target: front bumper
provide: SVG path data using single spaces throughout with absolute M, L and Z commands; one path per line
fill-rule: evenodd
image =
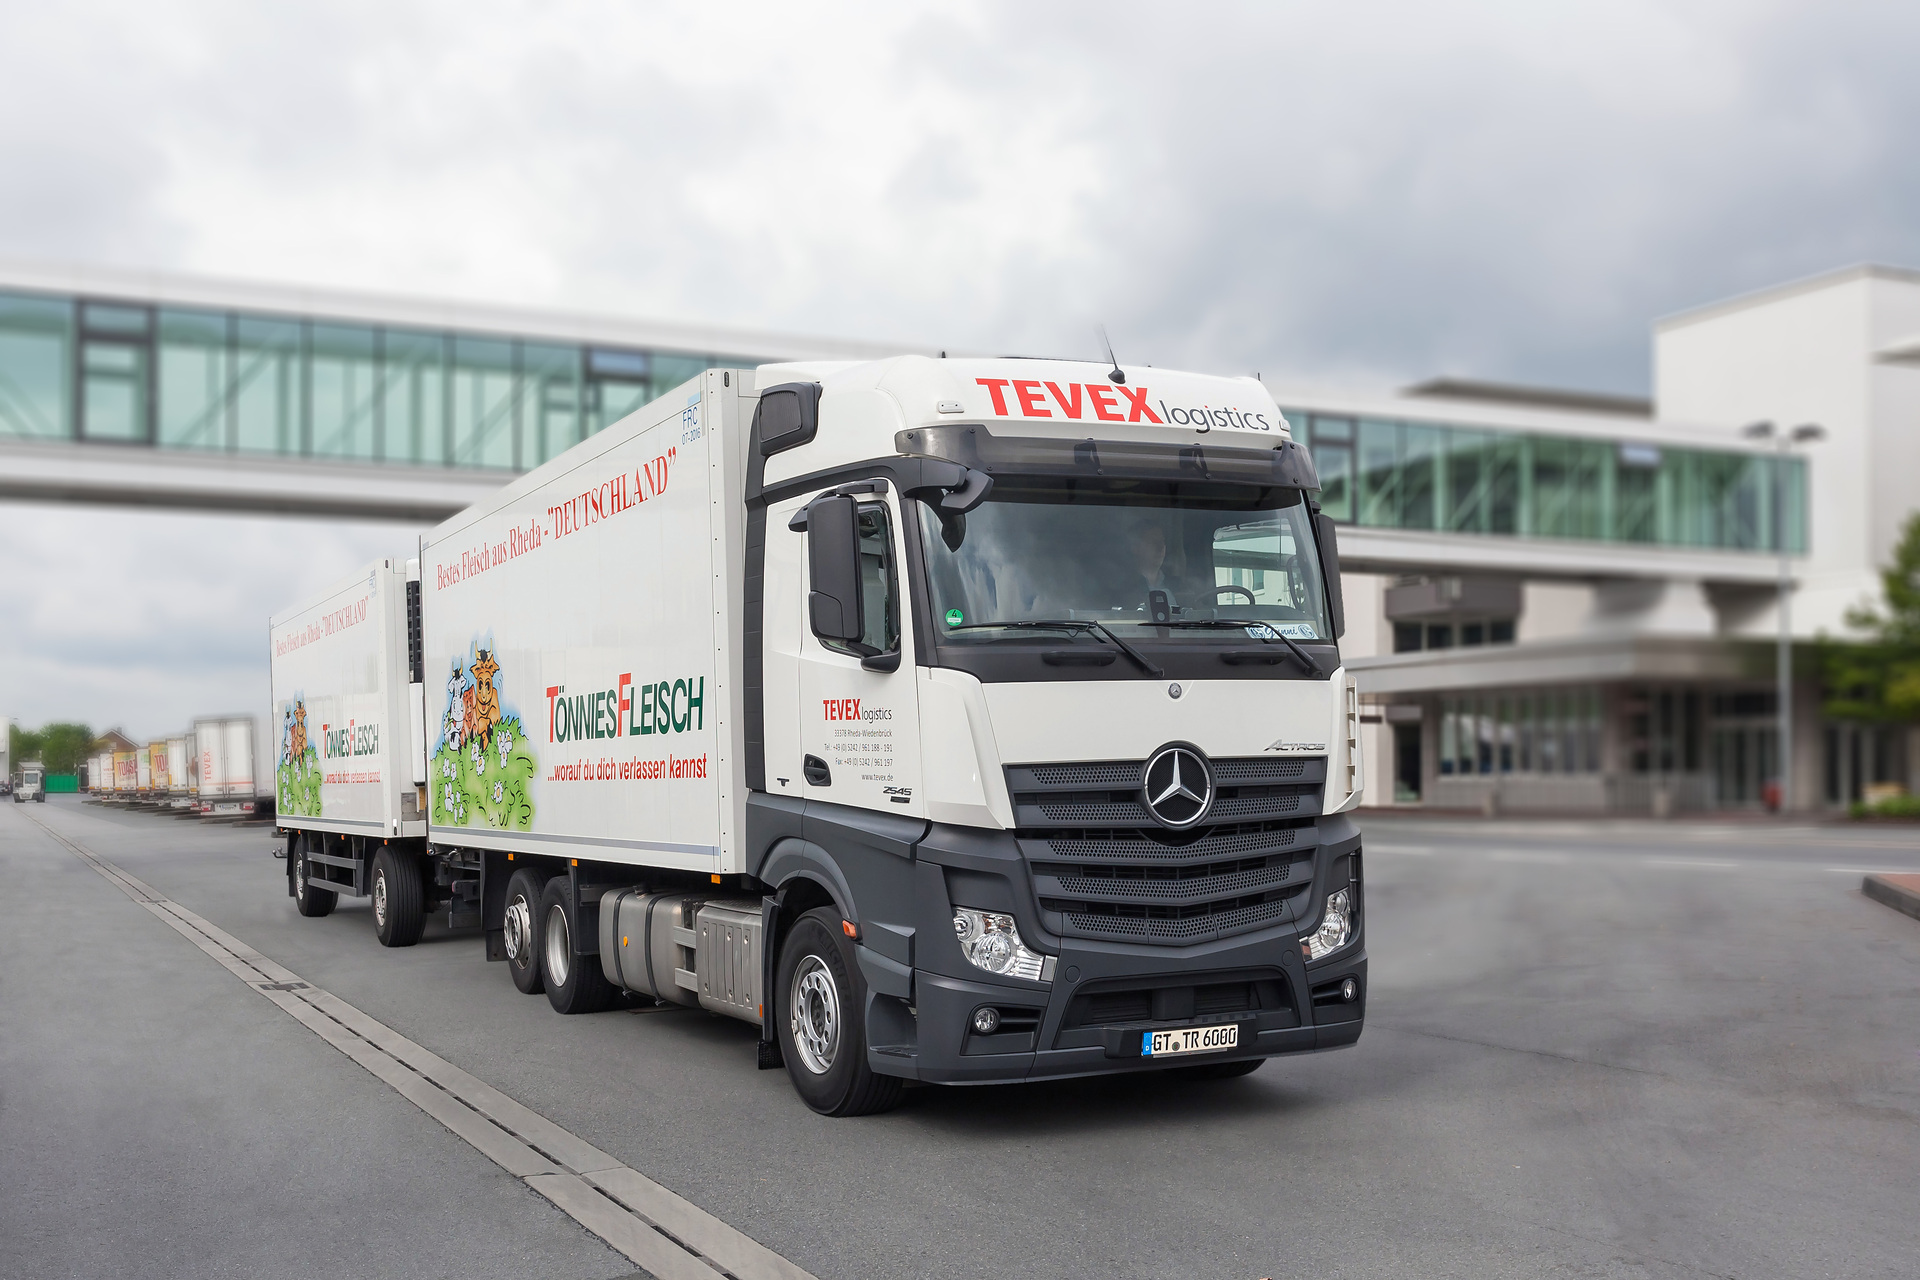
M 1367 974 L 1363 900 L 1353 939 L 1343 949 L 1308 966 L 1300 950 L 1299 935 L 1316 924 L 1333 866 L 1351 866 L 1358 890 L 1360 835 L 1346 819 L 1324 819 L 1311 912 L 1296 922 L 1184 947 L 1052 937 L 1040 928 L 1037 909 L 1023 909 L 1016 866 L 1003 863 L 1009 891 L 1001 901 L 980 901 L 988 868 L 977 854 L 948 863 L 948 874 L 921 880 L 928 902 L 914 959 L 910 989 L 899 967 L 869 968 L 869 1062 L 876 1072 L 934 1083 L 993 1083 L 1128 1072 L 1338 1048 L 1357 1042 L 1364 1023 Z M 1056 956 L 1051 983 L 996 979 L 966 964 L 951 942 L 948 898 L 964 897 L 963 905 L 1014 911 L 1024 937 Z M 1143 1032 L 1238 1022 L 1240 1044 L 1233 1050 L 1168 1058 L 1141 1057 Z M 1002 1029 L 992 1036 L 973 1033 L 971 1018 L 984 1005 L 1000 1010 Z M 1339 988 L 1350 977 L 1357 983 L 1355 999 L 1344 999 Z

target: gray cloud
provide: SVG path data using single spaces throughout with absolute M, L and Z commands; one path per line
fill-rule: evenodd
M 1913 5 L 1769 0 L 1566 4 L 955 5 L 946 8 L 347 2 L 315 8 L 193 0 L 10 7 L 0 19 L 0 252 L 949 344 L 966 349 L 1093 354 L 1092 324 L 1105 322 L 1126 359 L 1227 371 L 1392 383 L 1442 371 L 1632 391 L 1647 384 L 1647 322 L 1656 315 L 1864 258 L 1920 264 L 1920 159 L 1908 136 L 1920 109 Z M 0 526 L 45 562 L 13 586 L 29 607 L 0 640 L 0 704 L 21 715 L 84 713 L 161 731 L 264 680 L 251 637 L 300 588 L 392 548 L 395 531 L 125 514 L 5 508 Z M 177 559 L 124 566 L 112 539 L 164 540 L 218 528 L 237 554 L 207 570 Z

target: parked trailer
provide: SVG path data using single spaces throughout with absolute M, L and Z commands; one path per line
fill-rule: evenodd
M 139 753 L 133 750 L 113 752 L 112 775 L 113 779 L 112 798 L 116 803 L 125 803 L 132 800 L 138 788 L 138 765 Z
M 196 762 L 190 733 L 169 737 L 166 748 L 167 780 L 165 804 L 170 808 L 181 809 L 190 807 L 193 803 L 191 782 Z
M 906 1082 L 993 1082 L 1181 1067 L 1214 1076 L 1249 1072 L 1269 1056 L 1350 1045 L 1361 1033 L 1365 991 L 1357 696 L 1340 662 L 1341 605 L 1333 528 L 1317 509 L 1314 467 L 1258 381 L 1054 362 L 904 359 L 709 371 L 435 528 L 411 565 L 388 559 L 273 620 L 270 635 L 289 893 L 304 915 L 326 915 L 341 894 L 368 893 L 382 943 L 412 944 L 431 913 L 480 924 L 488 957 L 563 1014 L 602 1010 L 620 993 L 706 1008 L 759 1026 L 761 1066 L 784 1066 L 808 1106 L 838 1116 L 885 1109 Z
M 252 815 L 257 809 L 255 726 L 251 716 L 225 716 L 197 719 L 194 724 L 193 735 L 200 767 L 199 812 L 210 816 Z

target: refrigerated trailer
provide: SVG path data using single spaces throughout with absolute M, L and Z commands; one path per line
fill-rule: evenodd
M 204 815 L 251 815 L 257 810 L 255 723 L 251 716 L 224 716 L 197 719 L 192 728 L 199 769 L 198 811 Z
M 169 808 L 182 809 L 193 806 L 192 781 L 196 763 L 191 734 L 170 736 L 167 740 L 166 756 L 167 762 L 167 784 L 164 802 Z
M 1259 381 L 1059 361 L 901 359 L 710 370 L 429 532 L 412 561 L 386 560 L 271 621 L 272 698 L 289 894 L 303 915 L 326 915 L 341 894 L 368 894 L 381 943 L 411 945 L 431 916 L 480 928 L 487 957 L 565 1014 L 638 998 L 700 1006 L 760 1027 L 760 1066 L 785 1066 L 803 1100 L 827 1115 L 883 1110 L 907 1082 L 978 1083 L 1163 1069 L 1213 1076 L 1250 1072 L 1268 1057 L 1353 1044 L 1366 1006 L 1357 701 L 1336 643 L 1343 627 L 1335 542 L 1311 461 Z

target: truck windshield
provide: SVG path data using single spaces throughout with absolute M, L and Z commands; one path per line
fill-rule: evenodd
M 1300 490 L 1270 487 L 1121 482 L 1095 488 L 1082 481 L 1008 479 L 997 484 L 990 499 L 964 517 L 943 517 L 931 506 L 921 505 L 934 623 L 942 643 L 990 643 L 1007 635 L 993 624 L 1056 620 L 1096 621 L 1119 633 L 1220 641 L 1234 633 L 1216 622 L 1256 622 L 1297 641 L 1331 640 L 1309 509 Z

